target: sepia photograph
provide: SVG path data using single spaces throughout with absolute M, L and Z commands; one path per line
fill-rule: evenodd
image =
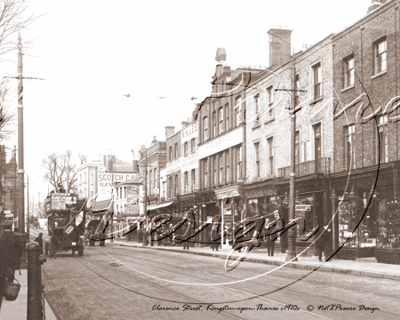
M 112 1 L 0 0 L 0 320 L 176 320 L 197 319 L 392 320 L 400 318 L 400 78 L 400 0 L 286 0 Z

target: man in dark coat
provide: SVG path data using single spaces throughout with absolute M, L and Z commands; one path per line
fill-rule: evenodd
M 191 222 L 189 220 L 186 224 L 186 229 L 183 235 L 183 239 L 187 239 L 187 240 L 183 240 L 183 249 L 185 249 L 189 250 L 189 246 L 190 244 L 188 239 L 187 238 L 189 237 L 190 233 L 191 226 Z
M 12 224 L 7 225 L 7 222 L 3 222 L 0 228 L 0 297 L 4 296 L 4 292 L 5 282 L 14 282 L 14 274 L 16 269 L 19 269 L 20 265 L 20 258 L 22 254 L 22 248 L 18 236 L 13 233 L 10 228 Z
M 320 262 L 322 262 L 322 253 L 324 253 L 325 260 L 325 262 L 328 257 L 327 250 L 327 242 L 329 241 L 331 233 L 329 228 L 328 230 L 328 226 L 323 226 L 325 227 L 321 230 L 319 239 L 317 241 L 318 257 Z

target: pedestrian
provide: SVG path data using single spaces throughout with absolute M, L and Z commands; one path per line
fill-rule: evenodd
M 214 252 L 214 250 L 218 251 L 219 247 L 219 234 L 218 230 L 220 225 L 220 216 L 214 216 L 213 218 L 213 222 L 211 232 L 210 230 L 211 247 Z
M 327 227 L 329 226 L 324 226 L 320 233 L 320 235 L 317 241 L 318 257 L 320 262 L 322 262 L 322 255 L 324 252 L 324 256 L 326 262 L 328 257 L 327 250 L 327 242 L 328 242 L 330 238 L 331 230 Z
M 21 244 L 18 237 L 15 233 L 11 231 L 12 222 L 4 222 L 0 224 L 0 301 L 4 295 L 5 297 L 5 289 L 6 283 L 13 283 L 15 270 L 20 268 L 20 258 L 22 254 L 22 249 Z
M 278 238 L 281 234 L 282 229 L 283 231 L 284 225 L 282 219 L 278 210 L 277 209 L 274 213 L 274 215 L 275 227 L 270 231 L 268 237 L 267 235 L 267 240 L 268 256 L 274 256 L 275 243 Z
M 189 237 L 190 233 L 191 224 L 189 220 L 187 223 L 186 229 L 183 235 L 183 250 L 187 249 L 188 250 L 189 250 L 189 246 L 190 244 L 187 238 Z
M 39 235 L 34 241 L 38 243 L 40 247 L 41 251 L 41 255 L 43 252 L 43 233 L 39 233 Z

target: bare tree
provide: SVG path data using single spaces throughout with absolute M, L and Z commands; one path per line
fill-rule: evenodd
M 79 158 L 81 163 L 81 165 L 85 163 L 86 161 L 87 163 L 88 156 L 80 153 L 78 153 Z
M 29 2 L 25 0 L 0 0 L 0 55 L 4 54 L 11 50 L 15 49 L 15 36 L 12 41 L 8 40 L 13 35 L 17 34 L 18 32 L 32 24 L 38 17 L 28 13 Z
M 76 165 L 71 162 L 72 151 L 68 150 L 65 153 L 59 154 L 55 152 L 48 154 L 46 158 L 42 160 L 42 165 L 46 170 L 44 178 L 53 186 L 56 191 L 61 184 L 69 192 L 76 192 L 76 186 L 77 178 Z
M 8 86 L 7 87 L 8 81 L 6 80 L 0 83 L 0 142 L 7 138 L 12 134 L 14 130 L 13 129 L 12 124 L 15 118 L 15 114 L 11 112 L 11 111 L 10 107 L 6 104 L 6 97 L 9 91 Z

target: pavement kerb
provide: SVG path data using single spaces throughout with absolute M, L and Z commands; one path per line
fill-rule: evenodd
M 388 274 L 369 271 L 357 270 L 345 268 L 336 267 L 328 266 L 316 266 L 312 265 L 302 262 L 290 262 L 285 265 L 285 267 L 307 270 L 313 270 L 318 269 L 318 271 L 340 273 L 353 275 L 357 276 L 361 276 L 377 278 L 400 281 L 400 275 Z M 216 257 L 216 258 L 225 259 L 226 257 L 225 253 L 221 252 L 222 253 L 209 252 L 211 253 L 204 252 L 200 252 L 193 250 L 180 250 L 172 248 L 164 247 L 160 248 L 156 246 L 144 246 L 119 242 L 114 242 L 114 245 L 147 249 L 151 249 L 155 250 L 176 252 L 181 253 L 195 254 L 198 255 Z M 268 260 L 253 258 L 246 258 L 246 262 L 260 263 L 265 264 L 280 266 L 286 263 L 281 261 L 272 260 Z

